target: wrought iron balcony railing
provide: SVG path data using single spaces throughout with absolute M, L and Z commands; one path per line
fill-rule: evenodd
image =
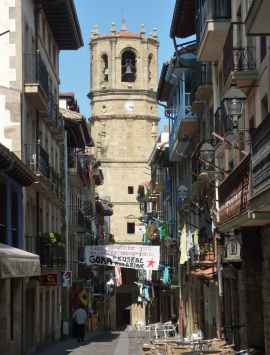
M 229 76 L 233 72 L 244 72 L 251 71 L 256 69 L 256 48 L 249 46 L 244 47 L 242 46 L 233 46 L 233 27 L 232 25 L 224 46 L 223 53 L 224 60 L 223 63 L 223 68 L 224 82 L 226 82 Z M 239 28 L 239 33 L 243 32 Z
M 179 108 L 176 112 L 174 117 L 172 121 L 172 125 L 171 127 L 169 140 L 170 146 L 171 147 L 174 143 L 176 139 L 178 132 L 180 126 L 183 121 L 191 119 L 193 119 L 197 116 L 192 112 L 191 99 L 192 101 L 192 94 L 190 93 L 185 93 L 184 96 L 184 102 L 179 104 Z
M 39 255 L 40 259 L 41 266 L 44 268 L 48 268 L 54 270 L 62 269 L 65 265 L 65 244 L 56 239 L 50 239 L 49 232 L 41 236 L 26 236 L 25 239 L 26 245 L 26 249 Z M 55 236 L 57 234 L 51 233 Z M 58 234 L 57 237 L 61 237 Z
M 24 55 L 25 65 L 25 79 L 24 77 L 25 84 L 39 84 L 47 96 L 48 98 L 49 96 L 49 76 L 48 71 L 39 51 L 35 52 L 37 53 L 27 53 Z
M 38 143 L 36 144 L 26 144 L 25 147 L 25 160 L 26 164 L 34 173 L 38 175 L 42 174 L 44 176 L 48 178 L 50 177 L 49 155 L 42 146 Z
M 211 21 L 217 21 L 229 19 L 231 18 L 231 0 L 218 0 L 220 1 L 212 0 L 206 0 L 203 2 L 199 2 L 203 5 L 199 7 L 197 14 L 196 25 L 197 41 L 200 42 L 204 34 L 205 28 L 208 22 Z

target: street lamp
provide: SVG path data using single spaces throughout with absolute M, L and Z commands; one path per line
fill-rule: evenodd
M 188 197 L 188 188 L 184 185 L 180 185 L 177 190 L 177 195 L 178 201 L 182 204 L 184 200 Z
M 211 164 L 210 165 L 214 164 L 215 154 L 215 150 L 214 146 L 210 143 L 208 142 L 204 142 L 206 143 L 203 143 L 200 149 L 200 159 L 207 164 Z
M 232 86 L 226 93 L 223 99 L 223 104 L 227 115 L 231 118 L 233 125 L 233 129 L 237 129 L 238 128 L 239 120 L 242 114 L 244 109 L 244 105 L 246 98 L 246 96 L 244 92 L 235 86 Z

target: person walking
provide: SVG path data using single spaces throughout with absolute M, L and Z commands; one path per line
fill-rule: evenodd
M 78 342 L 82 342 L 84 341 L 85 333 L 85 327 L 87 319 L 88 318 L 86 310 L 84 309 L 82 305 L 79 305 L 79 306 L 75 312 L 74 311 L 73 317 L 76 327 L 76 331 Z

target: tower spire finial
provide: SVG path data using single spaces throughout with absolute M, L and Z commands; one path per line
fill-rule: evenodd
M 124 17 L 122 15 L 121 22 L 121 31 L 128 31 L 128 28 Z
M 114 22 L 112 22 L 111 27 L 111 33 L 114 34 L 116 33 L 116 26 Z

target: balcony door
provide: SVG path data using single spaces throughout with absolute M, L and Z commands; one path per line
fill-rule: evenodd
M 6 188 L 5 179 L 1 177 L 0 178 L 0 243 L 6 243 L 7 235 L 7 227 L 6 222 L 7 224 L 6 217 Z

